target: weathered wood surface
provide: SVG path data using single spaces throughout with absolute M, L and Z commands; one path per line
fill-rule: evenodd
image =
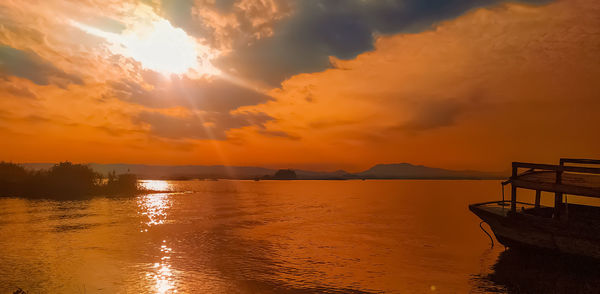
M 513 168 L 521 168 L 538 169 L 550 171 L 560 171 L 580 173 L 600 174 L 600 168 L 592 167 L 570 166 L 565 166 L 546 164 L 529 163 L 519 162 L 513 162 L 512 165 Z
M 561 158 L 560 161 L 560 165 L 564 165 L 564 163 L 586 164 L 600 164 L 600 160 L 592 159 L 582 159 L 576 158 L 578 159 L 572 158 Z
M 537 171 L 522 174 L 512 179 L 512 183 L 517 187 L 544 191 L 586 196 L 595 197 L 600 198 L 600 175 L 592 174 L 583 174 L 567 172 L 562 172 L 560 184 L 556 184 L 557 178 L 557 171 Z
M 535 213 L 536 209 L 520 210 L 516 213 L 511 212 L 507 209 L 496 206 L 492 203 L 482 203 L 468 206 L 470 210 L 489 224 L 497 239 L 506 246 L 526 246 L 550 249 L 566 253 L 592 257 L 600 259 L 600 208 L 580 205 L 571 205 L 574 213 L 566 221 L 558 220 L 547 216 L 540 216 L 530 213 Z M 548 206 L 541 209 L 550 209 Z
M 567 207 L 563 201 L 563 195 L 567 194 L 600 198 L 600 168 L 594 167 L 570 166 L 564 165 L 567 163 L 593 165 L 600 164 L 600 160 L 562 158 L 559 165 L 512 162 L 512 175 L 509 181 L 503 182 L 502 185 L 511 184 L 511 201 L 489 202 L 469 205 L 469 209 L 483 220 L 488 223 L 499 241 L 506 246 L 524 246 L 550 249 L 572 254 L 588 256 L 600 259 L 600 207 L 571 204 Z M 517 188 L 522 188 L 536 190 L 535 204 L 522 203 L 517 201 Z M 554 208 L 540 205 L 541 191 L 551 192 L 555 194 Z M 517 209 L 517 204 L 523 204 L 530 207 Z M 528 170 L 519 174 L 519 169 Z

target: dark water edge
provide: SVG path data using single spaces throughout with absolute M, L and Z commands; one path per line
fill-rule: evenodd
M 594 259 L 523 248 L 510 248 L 500 253 L 496 262 L 491 268 L 492 272 L 484 276 L 477 275 L 472 278 L 480 289 L 493 293 L 554 293 L 559 294 L 566 293 L 600 293 L 600 261 Z

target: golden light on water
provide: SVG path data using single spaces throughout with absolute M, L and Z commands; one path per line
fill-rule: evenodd
M 138 205 L 140 208 L 140 213 L 148 218 L 144 222 L 145 227 L 149 227 L 156 225 L 162 224 L 165 222 L 167 215 L 166 211 L 171 205 L 168 193 L 154 193 L 150 194 L 147 194 L 138 198 Z M 167 191 L 171 190 L 171 186 L 167 181 L 153 180 L 147 180 L 143 181 L 140 181 L 140 186 L 145 189 L 152 191 Z M 147 231 L 147 228 L 142 228 L 141 232 Z
M 160 193 L 162 194 L 150 194 L 142 196 L 138 199 L 138 204 L 141 209 L 141 214 L 147 217 L 146 221 L 143 223 L 148 227 L 156 225 L 164 224 L 167 218 L 167 214 L 166 211 L 170 206 L 169 194 Z M 146 231 L 148 229 L 143 229 Z
M 160 250 L 162 254 L 160 263 L 154 263 L 155 273 L 149 275 L 155 282 L 155 286 L 156 292 L 161 294 L 166 293 L 175 293 L 179 292 L 175 288 L 174 277 L 174 273 L 169 262 L 170 258 L 169 254 L 171 253 L 172 249 L 165 244 L 167 240 L 163 240 L 163 244 Z
M 142 222 L 142 229 L 139 231 L 146 234 L 151 227 L 165 224 L 168 216 L 167 212 L 171 205 L 170 193 L 157 193 L 155 194 L 148 194 L 138 198 L 138 203 L 139 213 L 146 217 Z M 150 272 L 146 273 L 146 277 L 150 280 L 156 293 L 161 294 L 178 292 L 175 284 L 176 278 L 170 263 L 172 248 L 168 246 L 166 240 L 162 240 L 160 247 L 160 259 L 151 266 Z M 144 188 L 152 190 L 170 190 L 170 184 L 165 181 L 142 181 L 141 184 Z
M 140 181 L 140 183 L 141 187 L 147 190 L 154 191 L 170 191 L 172 190 L 172 186 L 167 181 L 157 180 L 142 180 L 144 181 Z

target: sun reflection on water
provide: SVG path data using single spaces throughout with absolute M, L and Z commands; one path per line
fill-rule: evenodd
M 174 275 L 173 271 L 169 262 L 172 249 L 165 244 L 167 240 L 163 240 L 163 244 L 160 250 L 162 254 L 160 263 L 154 263 L 155 273 L 149 275 L 153 278 L 155 282 L 155 288 L 157 292 L 161 294 L 166 293 L 177 293 L 176 288 L 175 290 Z
M 151 269 L 146 275 L 156 293 L 162 294 L 167 293 L 178 293 L 175 283 L 176 277 L 170 263 L 172 248 L 168 246 L 166 240 L 162 240 L 160 247 L 159 261 L 153 263 Z M 142 227 L 141 232 L 147 232 L 151 227 L 165 224 L 168 215 L 167 212 L 171 205 L 170 193 L 151 193 L 139 197 L 138 200 L 139 213 L 147 217 L 142 220 Z M 161 190 L 168 187 L 168 183 L 163 181 L 147 181 L 143 182 L 145 188 Z
M 141 187 L 144 189 L 151 191 L 171 191 L 173 186 L 166 181 L 158 180 L 143 180 L 139 182 Z
M 141 209 L 141 214 L 146 216 L 147 220 L 143 223 L 148 227 L 156 225 L 164 224 L 167 218 L 166 210 L 170 207 L 171 203 L 169 198 L 169 194 L 163 193 L 158 194 L 149 194 L 142 196 L 138 198 L 138 205 Z M 144 231 L 148 231 L 145 227 Z
M 161 258 L 160 262 L 154 263 L 152 267 L 153 269 L 151 273 L 147 273 L 146 275 L 149 279 L 153 281 L 154 287 L 157 293 L 161 294 L 168 293 L 177 293 L 178 291 L 175 286 L 175 276 L 173 271 L 169 262 L 170 258 L 169 254 L 171 253 L 172 249 L 165 244 L 166 240 L 163 240 L 163 244 L 160 249 L 161 253 Z

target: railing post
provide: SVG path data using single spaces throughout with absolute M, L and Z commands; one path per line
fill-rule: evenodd
M 561 210 L 562 208 L 562 203 L 563 193 L 561 192 L 555 192 L 554 218 L 556 219 L 560 219 Z M 562 168 L 564 165 L 564 163 L 561 159 L 559 168 L 556 172 L 556 185 L 560 185 L 562 181 L 562 175 L 563 171 Z
M 536 190 L 535 203 L 535 208 L 540 208 L 541 195 L 541 191 L 540 190 Z
M 517 199 L 516 190 L 517 188 L 513 182 L 511 180 L 511 210 L 513 213 L 516 212 L 516 205 Z M 517 169 L 518 169 L 513 163 L 512 172 L 512 178 L 515 179 L 516 179 L 517 175 Z

